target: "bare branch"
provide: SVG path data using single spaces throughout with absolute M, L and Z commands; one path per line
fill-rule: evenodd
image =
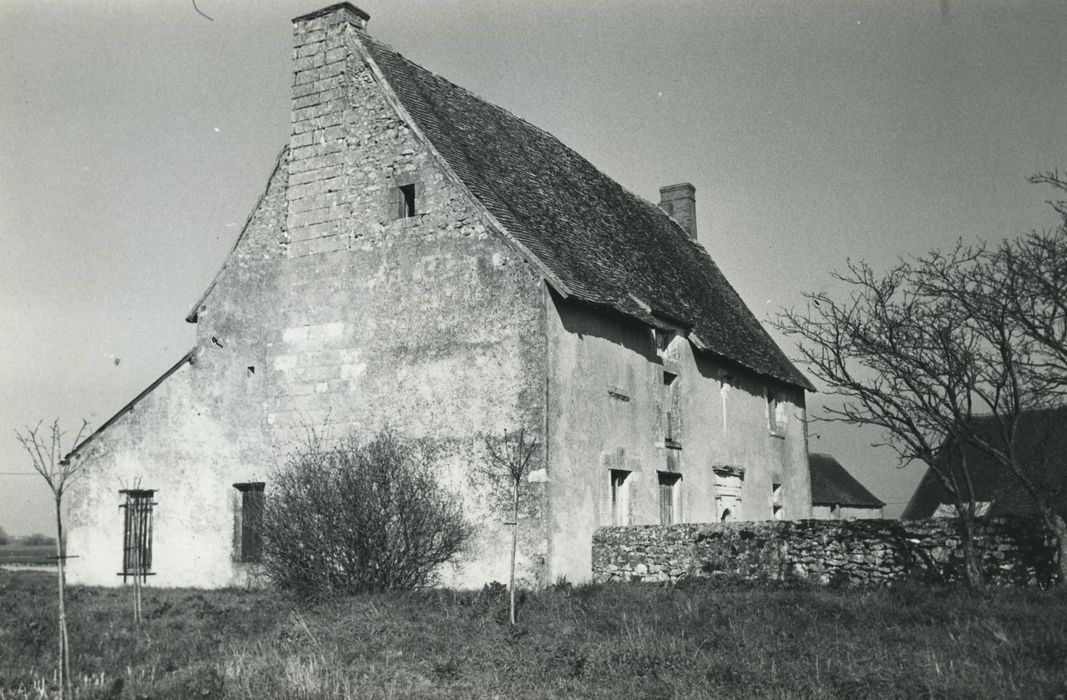
M 807 309 L 783 311 L 776 326 L 798 340 L 799 358 L 842 404 L 828 407 L 821 419 L 876 427 L 882 431 L 882 443 L 894 449 L 902 463 L 921 459 L 963 514 L 976 514 L 974 487 L 967 450 L 975 450 L 1024 486 L 1051 528 L 1067 537 L 1063 499 L 1057 496 L 1066 486 L 1019 457 L 1020 420 L 1032 409 L 1062 406 L 1067 398 L 1067 216 L 1063 225 L 1052 231 L 1031 234 L 996 246 L 958 244 L 952 249 L 900 261 L 880 275 L 864 262 L 847 261 L 845 269 L 832 276 L 847 288 L 846 294 L 836 298 L 824 293 L 806 295 Z M 1056 171 L 1030 179 L 1067 192 L 1067 185 Z M 995 425 L 993 435 L 974 418 L 984 414 L 983 426 Z M 1062 201 L 1052 206 L 1063 216 Z

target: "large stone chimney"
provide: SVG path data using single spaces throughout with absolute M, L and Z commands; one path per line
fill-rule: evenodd
M 697 240 L 697 231 L 695 201 L 695 189 L 693 185 L 688 183 L 680 183 L 660 188 L 660 207 L 680 225 L 693 240 Z
M 293 19 L 293 84 L 292 125 L 289 154 L 289 180 L 287 194 L 287 227 L 291 244 L 288 252 L 295 256 L 341 247 L 343 243 L 340 233 L 352 207 L 344 185 L 346 142 L 351 126 L 345 116 L 353 95 L 349 80 L 357 61 L 348 32 L 365 29 L 369 14 L 345 1 Z

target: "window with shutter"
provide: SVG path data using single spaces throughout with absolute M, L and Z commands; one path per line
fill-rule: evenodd
M 259 562 L 262 558 L 262 527 L 264 503 L 264 482 L 258 482 L 233 484 L 240 494 L 240 501 L 235 510 L 235 527 L 234 560 L 241 562 Z
M 679 474 L 659 472 L 658 476 L 659 488 L 659 512 L 661 525 L 669 525 L 677 522 L 677 490 L 681 478 Z

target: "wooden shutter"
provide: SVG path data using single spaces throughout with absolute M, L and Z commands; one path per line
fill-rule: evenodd
M 262 538 L 261 529 L 263 513 L 263 493 L 262 484 L 259 489 L 248 489 L 242 493 L 241 547 L 242 561 L 249 562 L 257 562 L 261 560 L 262 554 Z
M 673 501 L 674 479 L 662 474 L 659 480 L 660 523 L 663 525 L 669 525 L 673 523 Z

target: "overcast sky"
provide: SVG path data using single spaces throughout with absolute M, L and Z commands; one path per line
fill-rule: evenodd
M 655 201 L 660 185 L 690 180 L 697 188 L 700 239 L 761 320 L 801 300 L 801 292 L 832 288 L 828 274 L 851 256 L 884 267 L 897 257 L 980 237 L 993 240 L 1053 224 L 1043 190 L 1024 181 L 1033 172 L 1067 166 L 1067 4 L 1061 0 L 1000 2 L 941 0 L 878 2 L 551 0 L 363 0 L 372 33 L 413 60 L 556 135 L 626 187 Z M 290 19 L 327 2 L 197 0 L 203 18 L 188 0 L 71 1 L 3 0 L 0 14 L 0 527 L 17 534 L 51 530 L 47 492 L 36 478 L 14 474 L 31 468 L 14 439 L 14 428 L 59 415 L 74 429 L 82 416 L 101 424 L 193 345 L 193 328 L 182 319 L 218 270 L 289 135 Z M 869 446 L 878 436 L 836 426 L 814 425 L 810 448 L 833 453 L 897 515 L 922 472 L 919 466 L 897 471 L 891 453 Z

